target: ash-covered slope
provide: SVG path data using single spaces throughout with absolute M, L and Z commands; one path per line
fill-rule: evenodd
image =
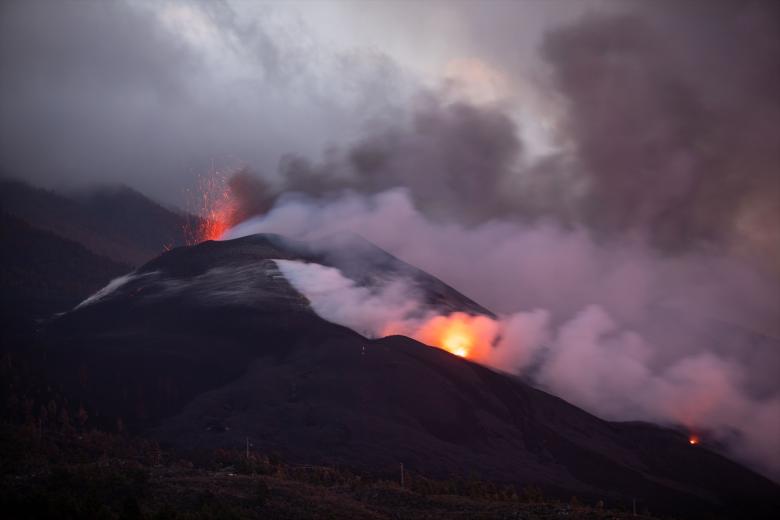
M 780 505 L 777 485 L 701 446 L 691 447 L 682 433 L 644 424 L 609 423 L 506 375 L 400 336 L 371 340 L 319 318 L 280 273 L 273 259 L 304 260 L 335 267 L 363 285 L 372 286 L 394 276 L 408 277 L 420 290 L 429 304 L 441 311 L 490 312 L 429 275 L 352 236 L 330 248 L 293 242 L 274 235 L 257 235 L 235 240 L 176 249 L 155 259 L 51 324 L 45 335 L 54 376 L 102 416 L 119 416 L 130 425 L 182 449 L 241 448 L 248 437 L 258 452 L 278 451 L 292 461 L 346 464 L 379 471 L 403 462 L 408 469 L 428 474 L 497 479 L 522 485 L 535 484 L 561 494 L 637 503 L 654 511 L 710 515 L 713 511 L 731 514 L 770 512 Z

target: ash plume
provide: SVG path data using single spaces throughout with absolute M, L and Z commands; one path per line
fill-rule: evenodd
M 780 390 L 775 375 L 780 372 L 780 303 L 776 297 L 780 284 L 780 134 L 776 131 L 780 116 L 780 14 L 775 3 L 690 2 L 633 4 L 619 12 L 594 14 L 548 32 L 540 50 L 548 71 L 544 84 L 563 101 L 566 110 L 556 122 L 557 148 L 540 158 L 529 155 L 516 123 L 500 103 L 476 105 L 437 91 L 421 94 L 409 115 L 372 125 L 364 136 L 345 149 L 332 148 L 320 162 L 289 154 L 280 162 L 281 183 L 273 188 L 274 208 L 233 228 L 228 237 L 269 231 L 309 238 L 346 230 L 358 233 L 409 262 L 437 276 L 499 314 L 490 348 L 480 362 L 520 375 L 593 412 L 614 420 L 646 420 L 679 425 L 718 440 L 735 456 L 777 479 L 780 475 Z M 349 327 L 364 322 L 348 314 L 331 315 L 326 304 L 318 312 Z M 374 334 L 399 317 L 389 312 Z M 416 335 L 415 324 L 406 323 L 406 333 Z M 388 297 L 386 308 L 397 308 L 398 301 Z M 355 301 L 343 291 L 334 298 Z
M 644 230 L 657 245 L 678 250 L 709 240 L 747 248 L 777 265 L 780 236 L 776 224 L 780 219 L 780 136 L 776 130 L 780 115 L 780 9 L 776 2 L 750 1 L 743 2 L 683 2 L 675 6 L 658 2 L 638 3 L 637 11 L 613 17 L 588 17 L 578 24 L 550 32 L 541 51 L 552 68 L 552 82 L 570 106 L 563 128 L 575 147 L 578 166 L 588 178 L 588 196 L 583 205 L 584 218 L 596 228 L 607 231 Z
M 261 178 L 251 174 L 245 165 L 231 174 L 227 182 L 227 186 L 230 191 L 230 196 L 232 205 L 230 219 L 231 224 L 237 224 L 255 215 L 265 214 L 273 207 L 276 197 L 268 183 Z
M 627 12 L 585 16 L 579 22 L 549 31 L 539 50 L 547 71 L 543 84 L 566 108 L 556 122 L 557 149 L 541 158 L 529 157 L 515 121 L 501 103 L 475 105 L 437 90 L 418 95 L 409 114 L 371 124 L 366 134 L 345 148 L 332 147 L 319 162 L 294 154 L 284 155 L 278 168 L 281 181 L 272 188 L 276 194 L 292 191 L 315 196 L 335 195 L 346 189 L 370 195 L 395 187 L 406 187 L 417 208 L 436 218 L 474 225 L 498 218 L 526 221 L 551 217 L 567 225 L 582 225 L 599 236 L 634 235 L 668 253 L 711 247 L 743 256 L 777 277 L 780 254 L 780 134 L 776 130 L 780 115 L 780 29 L 778 8 L 773 2 L 686 2 L 674 8 L 659 3 L 636 4 Z
M 343 153 L 332 153 L 324 163 L 314 164 L 304 158 L 288 155 L 280 162 L 280 173 L 284 180 L 283 189 L 314 195 L 328 195 L 347 189 L 365 193 L 376 193 L 399 186 L 407 187 L 416 204 L 424 208 L 428 213 L 442 218 L 470 222 L 480 222 L 513 212 L 513 204 L 501 187 L 513 175 L 515 165 L 523 152 L 513 121 L 500 110 L 457 101 L 448 102 L 433 94 L 419 96 L 409 121 L 377 127 Z

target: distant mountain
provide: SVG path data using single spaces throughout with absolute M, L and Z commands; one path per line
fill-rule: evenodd
M 130 266 L 118 263 L 93 253 L 81 245 L 58 236 L 51 232 L 34 228 L 24 221 L 6 214 L 0 213 L 0 312 L 0 321 L 4 331 L 29 329 L 33 320 L 48 317 L 54 313 L 67 311 L 112 279 L 131 270 Z
M 384 469 L 402 463 L 410 470 L 436 476 L 477 476 L 521 485 L 536 484 L 561 496 L 577 495 L 627 504 L 632 501 L 653 511 L 712 518 L 721 515 L 768 517 L 780 507 L 780 488 L 770 481 L 708 449 L 706 442 L 693 448 L 682 433 L 647 424 L 606 422 L 512 377 L 401 336 L 372 340 L 316 316 L 305 297 L 287 282 L 274 260 L 297 260 L 335 267 L 360 284 L 368 287 L 399 275 L 420 289 L 427 304 L 444 312 L 490 313 L 482 307 L 435 278 L 354 237 L 352 246 L 332 248 L 295 242 L 273 235 L 257 235 L 234 240 L 174 249 L 115 281 L 71 312 L 50 323 L 41 337 L 51 377 L 102 416 L 121 417 L 132 427 L 182 450 L 243 447 L 248 437 L 258 451 L 282 453 L 288 460 Z
M 62 237 L 82 244 L 95 253 L 121 263 L 140 265 L 161 253 L 164 249 L 185 244 L 185 228 L 188 217 L 164 208 L 141 194 L 127 187 L 100 188 L 74 196 L 68 196 L 44 189 L 33 187 L 22 182 L 8 179 L 0 181 L 0 210 L 26 221 L 38 228 L 48 230 Z

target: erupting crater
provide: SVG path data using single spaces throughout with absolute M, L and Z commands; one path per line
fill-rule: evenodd
M 234 225 L 235 201 L 226 175 L 216 170 L 212 170 L 209 175 L 201 178 L 198 183 L 197 192 L 190 204 L 192 213 L 196 215 L 194 222 L 188 222 L 185 226 L 185 236 L 188 245 L 195 245 L 202 242 L 212 240 L 220 240 L 225 233 Z

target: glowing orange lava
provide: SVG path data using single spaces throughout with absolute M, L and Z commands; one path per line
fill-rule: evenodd
M 469 335 L 458 332 L 451 332 L 442 338 L 442 345 L 445 349 L 454 354 L 461 357 L 466 357 L 470 350 L 473 340 Z
M 457 356 L 477 360 L 484 359 L 491 347 L 491 343 L 496 336 L 498 325 L 494 320 L 484 316 L 473 316 L 463 313 L 455 313 L 445 316 L 436 316 L 423 323 L 413 335 L 415 339 L 432 346 L 436 346 Z
M 233 224 L 232 219 L 235 206 L 226 176 L 218 171 L 212 170 L 208 176 L 200 179 L 198 189 L 198 193 L 195 198 L 193 211 L 197 216 L 194 222 L 188 222 L 184 229 L 187 244 L 191 245 L 210 240 L 219 240 Z
M 700 439 L 697 435 L 693 434 L 691 434 L 688 441 L 690 445 L 694 446 L 700 443 Z

